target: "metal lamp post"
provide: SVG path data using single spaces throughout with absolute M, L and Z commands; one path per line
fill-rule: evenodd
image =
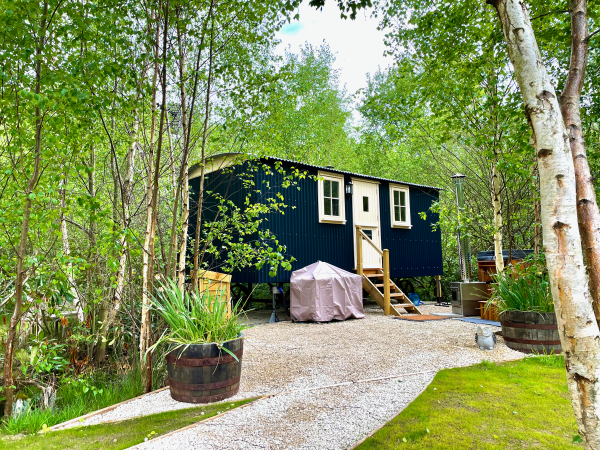
M 457 204 L 459 230 L 458 228 L 457 239 L 459 258 L 461 277 L 464 282 L 469 282 L 471 277 L 470 258 L 470 244 L 468 235 L 461 239 L 461 233 L 460 229 L 462 224 L 461 217 L 464 210 L 464 181 L 467 176 L 457 173 L 451 177 L 455 185 L 456 200 Z

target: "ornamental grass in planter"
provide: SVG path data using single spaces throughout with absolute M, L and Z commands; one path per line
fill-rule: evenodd
M 491 296 L 486 305 L 487 309 L 493 304 L 498 307 L 502 328 L 502 334 L 506 344 L 510 348 L 526 353 L 560 353 L 561 347 L 548 276 L 543 257 L 534 257 L 514 266 L 505 268 L 504 272 L 494 275 L 494 285 Z
M 159 286 L 151 304 L 152 309 L 165 320 L 167 328 L 160 338 L 148 351 L 152 351 L 162 345 L 166 346 L 166 358 L 171 396 L 174 400 L 191 403 L 207 403 L 223 400 L 236 394 L 239 389 L 243 349 L 243 330 L 248 327 L 239 321 L 240 310 L 237 304 L 229 311 L 228 304 L 229 300 L 222 295 L 214 295 L 208 292 L 189 292 L 181 289 L 171 280 Z

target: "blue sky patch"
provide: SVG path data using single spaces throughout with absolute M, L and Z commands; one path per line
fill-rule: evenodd
M 303 23 L 297 22 L 296 22 L 284 25 L 280 31 L 281 34 L 285 35 L 294 36 L 300 32 L 304 27 Z

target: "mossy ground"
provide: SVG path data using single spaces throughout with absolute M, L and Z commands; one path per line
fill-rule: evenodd
M 563 358 L 555 356 L 542 356 L 521 361 L 498 364 L 486 363 L 466 368 L 451 369 L 440 371 L 424 392 L 396 417 L 357 448 L 361 450 L 412 449 L 442 450 L 453 449 L 573 449 L 582 447 L 572 441 L 578 439 L 576 423 L 568 392 Z
M 68 449 L 89 450 L 113 450 L 124 449 L 142 442 L 147 437 L 151 439 L 211 417 L 228 409 L 232 409 L 252 401 L 251 398 L 246 400 L 209 405 L 151 415 L 115 423 L 73 428 L 68 430 L 51 432 L 20 437 L 10 436 L 3 436 L 0 440 L 0 450 L 28 449 L 35 450 L 64 450 Z

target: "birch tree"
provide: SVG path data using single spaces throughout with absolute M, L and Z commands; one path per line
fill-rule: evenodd
M 500 199 L 500 183 L 498 171 L 494 162 L 492 162 L 491 178 L 493 211 L 494 217 L 494 247 L 496 271 L 499 273 L 503 272 L 504 268 L 504 260 L 502 250 L 502 211 Z
M 577 209 L 579 226 L 589 278 L 589 286 L 597 321 L 600 323 L 600 215 L 587 156 L 580 111 L 580 100 L 584 82 L 587 64 L 589 43 L 588 39 L 587 0 L 571 0 L 569 6 L 569 12 L 571 19 L 571 56 L 568 76 L 563 90 L 559 98 L 559 102 L 564 121 L 569 137 L 569 143 L 574 164 L 577 195 Z
M 583 258 L 577 215 L 577 198 L 573 160 L 567 132 L 554 86 L 547 72 L 538 47 L 527 8 L 522 0 L 488 0 L 498 13 L 510 58 L 521 90 L 525 112 L 532 133 L 531 143 L 536 152 L 540 177 L 540 200 L 544 246 L 560 336 L 566 367 L 568 384 L 573 407 L 585 449 L 600 449 L 600 332 L 592 304 Z
M 151 18 L 151 22 L 155 22 L 156 27 L 154 37 L 154 63 L 152 84 L 151 116 L 149 150 L 147 157 L 146 180 L 146 227 L 144 243 L 142 248 L 143 256 L 142 283 L 142 304 L 141 321 L 139 341 L 140 358 L 144 359 L 150 338 L 151 329 L 150 302 L 150 292 L 152 280 L 152 269 L 154 262 L 151 258 L 154 252 L 150 250 L 153 246 L 155 226 L 154 217 L 153 198 L 155 167 L 155 145 L 156 121 L 156 103 L 157 87 L 160 65 L 160 45 L 159 41 L 162 14 L 158 12 L 156 20 L 153 12 Z M 166 55 L 166 47 L 162 50 Z M 166 29 L 162 31 L 166 33 Z M 159 161 L 156 165 L 159 166 Z

